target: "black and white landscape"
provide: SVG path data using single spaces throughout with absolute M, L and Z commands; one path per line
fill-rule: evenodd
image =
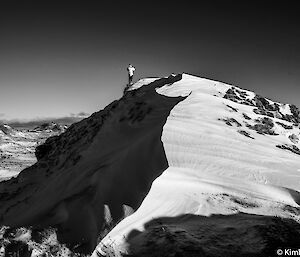
M 79 1 L 69 2 L 31 1 L 20 3 L 11 1 L 1 8 L 0 31 L 4 37 L 0 39 L 0 49 L 3 53 L 0 68 L 0 257 L 72 257 L 76 256 L 87 257 L 267 257 L 300 255 L 300 94 L 299 87 L 300 49 L 299 18 L 294 4 L 249 2 L 247 8 L 235 1 L 184 6 L 164 3 L 140 6 L 133 3 L 120 6 Z M 127 84 L 126 67 L 130 61 L 136 68 L 132 84 Z
M 33 251 L 33 257 L 55 250 L 57 254 L 70 254 L 61 244 L 65 244 L 74 251 L 88 254 L 95 248 L 94 257 L 99 253 L 105 256 L 148 256 L 180 254 L 184 256 L 217 256 L 224 253 L 228 256 L 260 256 L 273 253 L 277 247 L 295 247 L 299 245 L 300 227 L 299 223 L 300 213 L 299 172 L 300 148 L 299 109 L 292 105 L 278 103 L 257 95 L 253 92 L 219 82 L 185 74 L 158 79 L 144 79 L 131 86 L 121 99 L 113 102 L 104 109 L 69 127 L 64 133 L 47 139 L 45 143 L 36 148 L 37 163 L 21 172 L 17 177 L 1 183 L 1 223 L 16 229 L 4 228 L 2 236 L 9 247 L 13 242 L 18 252 L 26 246 Z

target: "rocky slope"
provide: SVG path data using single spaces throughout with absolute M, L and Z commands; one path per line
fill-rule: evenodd
M 268 256 L 275 256 L 278 247 L 300 248 L 300 199 L 299 110 L 292 105 L 278 103 L 237 87 L 184 74 L 160 79 L 143 79 L 134 84 L 121 99 L 110 104 L 103 110 L 73 125 L 60 135 L 50 138 L 36 149 L 37 163 L 21 172 L 17 178 L 0 183 L 0 223 L 5 226 L 0 234 L 0 241 L 6 252 L 34 256 L 52 255 L 61 256 L 89 255 L 94 249 L 93 256 Z

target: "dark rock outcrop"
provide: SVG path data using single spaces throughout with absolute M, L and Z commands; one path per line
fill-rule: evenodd
M 236 94 L 236 93 L 234 89 L 235 88 L 231 88 L 227 90 L 224 96 L 224 98 L 230 100 L 234 102 L 237 102 L 242 99 Z
M 236 119 L 232 118 L 221 118 L 223 119 L 218 119 L 220 120 L 224 122 L 225 122 L 226 125 L 231 126 L 236 125 L 234 126 L 240 127 L 243 125 L 239 123 Z
M 278 121 L 275 123 L 281 126 L 285 129 L 290 129 L 288 130 L 293 129 L 293 126 L 284 124 L 285 123 L 279 122 Z
M 237 112 L 239 111 L 235 108 L 229 105 L 226 105 L 231 111 Z
M 290 106 L 290 109 L 295 121 L 295 123 L 300 123 L 300 112 L 299 108 L 298 108 L 294 105 L 293 104 L 288 106 Z
M 285 145 L 276 145 L 276 147 L 282 149 L 290 151 L 296 154 L 300 155 L 300 150 L 297 146 L 293 145 L 283 144 Z
M 243 113 L 243 117 L 247 120 L 251 120 L 251 119 L 247 114 Z
M 128 257 L 151 257 L 155 256 L 174 257 L 193 257 L 197 256 L 210 257 L 222 256 L 239 257 L 257 257 L 276 256 L 276 251 L 280 248 L 293 248 L 298 249 L 300 242 L 300 225 L 294 220 L 280 218 L 269 216 L 263 216 L 241 213 L 231 215 L 212 215 L 207 217 L 188 214 L 175 217 L 164 217 L 153 220 L 145 224 L 145 230 L 141 232 L 136 230 L 132 231 L 128 238 L 128 243 L 130 251 Z
M 288 136 L 289 139 L 292 143 L 297 144 L 299 141 L 299 137 L 297 135 L 293 134 L 292 134 Z
M 248 124 L 246 126 L 251 129 L 256 131 L 258 133 L 264 135 L 279 135 L 273 130 L 274 124 L 271 118 L 264 117 L 256 120 L 256 124 L 252 125 Z
M 238 134 L 239 133 L 249 138 L 254 139 L 255 139 L 255 138 L 251 136 L 249 132 L 242 130 L 238 130 Z
M 274 114 L 271 112 L 264 109 L 256 108 L 255 109 L 254 107 L 253 112 L 257 114 L 262 115 L 268 116 L 274 118 Z
M 232 87 L 228 89 L 223 97 L 224 98 L 232 101 L 238 103 L 253 106 L 253 103 L 246 97 L 248 96 L 246 92 L 238 89 L 234 87 Z
M 232 87 L 228 89 L 223 97 L 224 98 L 240 104 L 248 105 L 257 107 L 253 109 L 253 112 L 257 114 L 271 117 L 275 117 L 295 124 L 299 124 L 300 122 L 300 110 L 294 105 L 289 105 L 290 110 L 292 114 L 283 114 L 280 110 L 280 106 L 278 103 L 274 103 L 263 97 L 259 95 L 255 95 L 252 99 L 249 99 L 246 91 L 240 90 L 234 87 Z
M 258 95 L 256 95 L 253 99 L 256 107 L 259 107 L 257 108 L 262 109 L 268 111 L 274 111 L 279 110 L 277 106 L 270 104 L 270 102 L 265 98 Z

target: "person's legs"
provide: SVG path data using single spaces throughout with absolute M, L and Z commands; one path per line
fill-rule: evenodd
M 132 83 L 133 76 L 130 76 L 129 74 L 129 85 L 133 84 Z

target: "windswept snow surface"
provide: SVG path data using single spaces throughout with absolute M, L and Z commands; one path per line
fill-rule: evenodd
M 121 256 L 121 252 L 126 254 L 128 245 L 126 241 L 129 233 L 134 230 L 143 231 L 145 223 L 159 217 L 174 217 L 184 214 L 192 214 L 206 216 L 214 214 L 234 214 L 240 212 L 259 215 L 276 216 L 293 219 L 299 223 L 300 217 L 299 212 L 289 211 L 294 208 L 298 210 L 300 202 L 300 155 L 293 152 L 278 148 L 276 145 L 292 144 L 289 138 L 293 133 L 297 139 L 300 133 L 299 125 L 276 118 L 270 118 L 273 122 L 276 135 L 271 135 L 257 132 L 250 127 L 265 116 L 253 112 L 254 106 L 242 104 L 223 98 L 224 94 L 233 86 L 222 83 L 189 75 L 184 73 L 181 80 L 171 85 L 166 85 L 156 90 L 159 94 L 172 97 L 179 96 L 188 96 L 185 100 L 177 104 L 172 110 L 163 128 L 162 139 L 169 166 L 153 183 L 150 191 L 136 212 L 123 220 L 102 240 L 93 256 L 97 256 L 96 251 L 104 255 L 110 256 L 108 252 L 113 252 L 115 256 Z M 236 88 L 244 92 L 245 98 L 250 100 L 255 97 L 255 93 Z M 279 109 L 284 110 L 284 114 L 291 114 L 289 105 L 282 105 Z M 275 123 L 280 122 L 293 127 L 288 130 Z M 234 123 L 225 124 L 223 119 L 235 119 Z M 294 144 L 295 149 L 300 146 L 299 142 Z

